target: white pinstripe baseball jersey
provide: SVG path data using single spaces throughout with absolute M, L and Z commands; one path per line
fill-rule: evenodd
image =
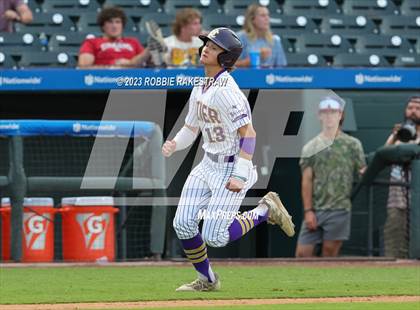
M 204 141 L 203 148 L 206 152 L 221 155 L 231 155 L 238 154 L 239 150 L 239 136 L 237 129 L 251 122 L 251 113 L 248 101 L 230 74 L 226 70 L 217 77 L 218 84 L 211 86 L 206 90 L 199 86 L 194 87 L 191 94 L 189 102 L 189 111 L 185 121 L 186 124 L 193 127 L 199 127 L 202 133 Z
M 189 111 L 185 121 L 188 126 L 199 127 L 202 132 L 204 141 L 203 148 L 208 153 L 217 154 L 219 158 L 239 154 L 239 145 L 240 137 L 237 130 L 241 127 L 251 122 L 251 112 L 247 99 L 229 73 L 225 71 L 216 79 L 222 83 L 211 86 L 205 91 L 200 87 L 195 87 L 191 94 L 189 102 Z M 215 161 L 205 154 L 202 161 L 191 172 L 184 186 L 173 224 L 179 239 L 188 239 L 197 235 L 200 220 L 198 216 L 199 212 L 205 210 L 209 212 L 210 216 L 216 212 L 223 211 L 233 213 L 238 212 L 248 189 L 257 181 L 258 175 L 255 167 L 249 171 L 249 178 L 240 192 L 236 193 L 228 190 L 225 186 L 232 174 L 237 157 L 235 155 L 235 162 Z M 204 219 L 202 234 L 203 239 L 207 245 L 218 247 L 226 245 L 229 240 L 228 228 L 234 219 L 219 216 L 216 218 Z

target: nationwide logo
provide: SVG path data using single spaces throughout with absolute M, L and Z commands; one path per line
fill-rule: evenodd
M 4 77 L 0 77 L 0 86 L 7 85 L 40 85 L 42 82 L 42 77 L 28 77 L 24 78 L 16 77 L 6 77 L 2 76 Z
M 101 76 L 97 76 L 90 74 L 84 76 L 84 81 L 85 85 L 90 86 L 91 86 L 95 84 L 116 84 L 118 80 L 120 77 Z
M 359 73 L 355 75 L 355 83 L 359 85 L 362 85 L 366 83 L 401 83 L 402 81 L 402 76 L 400 75 L 390 75 L 386 76 L 374 75 L 369 75 L 361 73 Z
M 313 76 L 309 75 L 295 76 L 283 75 L 279 75 L 269 74 L 267 75 L 266 76 L 266 83 L 270 85 L 272 85 L 276 83 L 312 83 L 313 81 Z
M 94 125 L 89 125 L 78 123 L 74 123 L 73 126 L 73 132 L 75 133 L 79 133 L 85 131 L 90 131 L 88 132 L 94 131 L 105 132 L 103 131 L 109 132 L 113 132 L 117 130 L 117 126 L 115 125 L 110 124 L 108 125 L 98 125 L 100 126 Z
M 0 125 L 0 130 L 19 130 L 20 128 L 19 124 L 15 123 L 8 123 L 10 124 L 6 124 Z

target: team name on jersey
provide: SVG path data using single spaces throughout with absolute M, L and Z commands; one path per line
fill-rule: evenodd
M 128 43 L 122 42 L 105 42 L 100 45 L 102 51 L 109 50 L 107 49 L 112 49 L 118 52 L 125 50 L 134 51 L 133 47 Z
M 197 111 L 198 115 L 198 120 L 202 121 L 206 123 L 212 123 L 219 124 L 221 123 L 218 112 L 217 110 L 209 107 L 200 101 L 197 101 L 198 108 Z

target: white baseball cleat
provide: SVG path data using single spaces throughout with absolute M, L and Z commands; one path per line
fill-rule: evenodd
M 182 285 L 175 290 L 178 292 L 185 291 L 216 291 L 220 290 L 221 286 L 221 283 L 217 274 L 215 272 L 215 282 L 210 282 L 206 280 L 203 280 L 199 278 L 190 283 Z
M 268 217 L 267 222 L 272 225 L 279 225 L 282 230 L 290 237 L 294 236 L 295 232 L 294 228 L 295 226 L 292 221 L 292 218 L 282 203 L 280 199 L 278 194 L 274 192 L 268 192 L 258 203 L 264 203 L 268 208 Z

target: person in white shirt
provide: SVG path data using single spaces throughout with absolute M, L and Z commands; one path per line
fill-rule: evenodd
M 201 31 L 201 26 L 202 18 L 201 14 L 198 10 L 191 8 L 181 9 L 177 14 L 173 27 L 173 35 L 163 39 L 168 49 L 168 50 L 165 56 L 165 61 L 168 66 L 197 66 L 199 62 L 198 50 L 202 43 L 198 36 Z

